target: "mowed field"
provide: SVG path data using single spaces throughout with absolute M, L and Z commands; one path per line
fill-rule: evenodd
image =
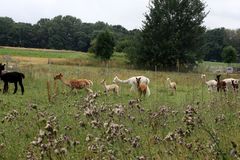
M 15 69 L 25 74 L 24 84 L 26 93 L 22 96 L 19 89 L 16 95 L 12 94 L 14 86 L 10 84 L 9 93 L 0 96 L 0 159 L 10 160 L 15 159 L 144 159 L 237 159 L 238 155 L 240 140 L 239 132 L 240 128 L 240 100 L 239 93 L 234 93 L 230 91 L 225 95 L 221 93 L 208 93 L 207 89 L 200 79 L 200 73 L 157 72 L 125 69 L 118 66 L 126 62 L 122 56 L 116 55 L 113 59 L 114 63 L 107 68 L 102 66 L 101 62 L 86 54 L 84 55 L 91 65 L 79 64 L 82 54 L 76 53 L 64 53 L 63 57 L 58 57 L 58 53 L 45 50 L 38 51 L 7 48 L 0 48 L 0 55 L 10 55 L 13 60 L 18 59 L 18 65 Z M 130 91 L 130 86 L 126 84 L 120 84 L 120 96 L 111 93 L 107 96 L 103 92 L 103 86 L 99 83 L 104 78 L 109 85 L 116 75 L 121 79 L 126 79 L 136 75 L 144 75 L 150 78 L 151 95 L 137 102 L 138 94 Z M 48 96 L 47 82 L 50 82 L 50 95 L 54 94 L 54 83 L 53 76 L 61 72 L 65 79 L 85 78 L 93 81 L 93 94 L 88 94 L 83 90 L 71 93 L 68 87 L 57 81 L 57 94 L 49 103 Z M 177 83 L 177 91 L 174 95 L 167 89 L 167 76 Z M 49 62 L 48 58 L 55 58 L 62 61 L 61 65 Z M 214 79 L 215 75 L 207 72 L 207 79 Z M 232 75 L 223 75 L 223 77 L 231 77 L 240 78 L 238 74 Z M 36 52 L 41 52 L 45 57 L 36 56 Z M 77 61 L 76 66 L 71 62 Z M 1 89 L 4 84 L 1 82 Z M 12 55 L 15 51 L 17 55 Z M 20 56 L 20 52 L 25 55 Z M 45 61 L 41 63 L 37 61 Z

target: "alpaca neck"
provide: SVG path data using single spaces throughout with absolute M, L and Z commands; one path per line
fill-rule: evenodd
M 107 89 L 107 85 L 105 81 L 103 84 L 105 89 Z
M 68 81 L 63 78 L 62 78 L 59 80 L 65 84 L 65 85 L 70 86 L 70 85 L 69 81 Z
M 171 87 L 171 83 L 172 83 L 170 79 L 168 79 L 168 83 Z
M 206 83 L 207 82 L 206 77 L 207 76 L 203 76 L 202 79 L 203 84 L 205 82 Z
M 116 78 L 116 82 L 124 83 L 128 83 L 128 80 L 122 80 L 117 77 Z
M 137 83 L 137 87 L 140 91 L 141 87 L 140 89 L 140 83 L 141 82 Z

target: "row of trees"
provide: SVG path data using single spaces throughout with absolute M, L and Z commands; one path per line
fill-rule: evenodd
M 204 34 L 204 41 L 203 45 L 201 49 L 202 53 L 204 53 L 204 60 L 209 61 L 224 61 L 224 59 L 222 58 L 226 57 L 221 55 L 223 54 L 221 54 L 224 48 L 224 47 L 231 46 L 233 47 L 233 50 L 236 50 L 236 53 L 240 54 L 240 29 L 234 30 L 227 29 L 223 28 L 215 28 L 217 29 L 207 30 Z
M 191 68 L 198 62 L 203 60 L 214 61 L 222 61 L 231 62 L 236 60 L 240 52 L 240 30 L 232 30 L 221 28 L 207 30 L 202 24 L 208 13 L 204 11 L 206 4 L 200 0 L 151 0 L 149 7 L 149 12 L 145 16 L 142 29 L 129 31 L 123 27 L 119 25 L 112 26 L 102 22 L 92 23 L 83 23 L 81 20 L 71 16 L 58 16 L 51 19 L 41 19 L 34 25 L 26 23 L 16 23 L 11 18 L 5 17 L 0 18 L 0 45 L 43 48 L 63 49 L 85 51 L 93 52 L 105 61 L 109 59 L 114 51 L 127 53 L 129 61 L 136 66 L 143 68 L 153 69 L 156 67 L 170 69 L 175 69 L 180 67 Z
M 22 47 L 43 48 L 60 49 L 75 50 L 80 51 L 87 52 L 91 46 L 91 42 L 96 38 L 98 34 L 104 30 L 108 30 L 112 33 L 117 46 L 119 44 L 117 43 L 126 37 L 128 37 L 131 31 L 129 31 L 120 25 L 114 25 L 112 26 L 102 22 L 90 23 L 84 23 L 79 19 L 75 17 L 69 16 L 57 16 L 52 19 L 40 19 L 37 23 L 33 25 L 28 23 L 18 23 L 14 22 L 11 18 L 5 17 L 0 17 L 0 45 L 15 46 Z

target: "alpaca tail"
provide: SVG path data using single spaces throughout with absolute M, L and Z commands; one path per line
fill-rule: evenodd
M 150 89 L 147 85 L 146 97 L 147 95 L 147 97 L 150 96 L 151 92 L 150 93 Z
M 20 73 L 21 76 L 24 80 L 25 76 L 23 73 Z

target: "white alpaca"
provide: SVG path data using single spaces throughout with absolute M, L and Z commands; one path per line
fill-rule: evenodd
M 208 88 L 208 91 L 216 91 L 217 87 L 217 81 L 215 80 L 211 80 L 207 81 L 206 79 L 206 75 L 204 74 L 202 74 L 201 77 L 203 81 L 204 82 L 205 82 Z
M 147 86 L 147 91 L 146 95 L 149 96 L 150 96 L 150 90 L 148 86 L 150 82 L 149 78 L 148 78 L 144 76 L 135 76 L 128 79 L 124 80 L 119 79 L 116 75 L 113 80 L 114 83 L 122 83 L 131 85 L 131 87 L 130 91 L 135 91 L 136 93 L 137 89 L 138 91 L 136 78 L 141 78 L 140 81 L 140 83 L 145 83 Z
M 238 84 L 239 83 L 239 79 L 229 78 L 221 80 L 225 82 L 226 82 L 227 87 L 227 91 L 229 89 L 233 89 L 233 87 L 232 80 L 234 84 Z
M 168 85 L 169 87 L 172 91 L 172 93 L 176 92 L 176 82 L 171 82 L 170 78 L 167 78 Z
M 109 91 L 112 91 L 118 95 L 119 95 L 119 86 L 117 84 L 113 84 L 107 85 L 105 80 L 104 78 L 101 82 L 101 84 L 103 84 L 106 94 L 108 94 Z

